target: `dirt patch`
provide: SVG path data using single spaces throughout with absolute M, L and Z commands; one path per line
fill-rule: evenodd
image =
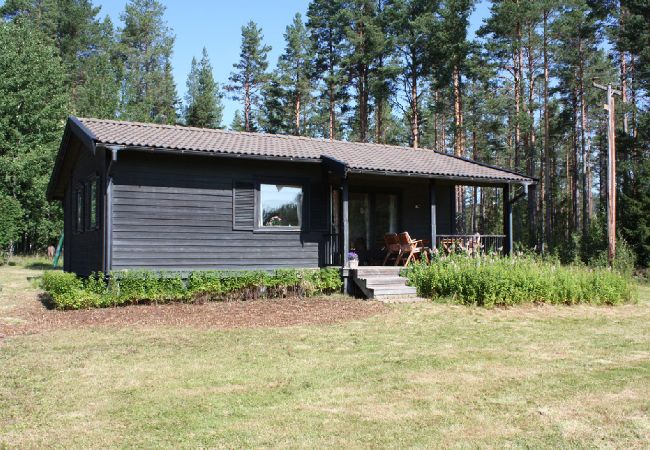
M 235 328 L 276 327 L 313 324 L 320 325 L 367 318 L 386 310 L 385 306 L 378 302 L 341 298 L 312 298 L 308 299 L 288 298 L 289 299 L 222 302 L 213 302 L 202 304 L 135 305 L 120 307 L 71 311 L 49 310 L 35 302 L 28 307 L 12 311 L 16 320 L 9 323 L 0 323 L 0 338 L 13 335 L 37 333 L 55 329 L 94 326 L 189 326 L 199 328 L 229 329 Z

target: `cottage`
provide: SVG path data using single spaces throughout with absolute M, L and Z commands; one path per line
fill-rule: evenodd
M 406 230 L 413 236 L 438 244 L 454 235 L 454 185 L 500 186 L 508 199 L 514 196 L 514 187 L 531 185 L 535 180 L 509 171 L 430 150 L 299 137 L 69 117 L 47 193 L 50 200 L 61 200 L 65 213 L 65 270 L 84 275 L 94 271 L 137 269 L 185 271 L 203 269 L 268 269 L 291 267 L 345 266 L 344 255 L 352 248 L 360 254 L 362 264 L 382 264 L 385 233 Z M 505 209 L 503 236 L 494 237 L 506 253 L 512 249 L 511 201 Z

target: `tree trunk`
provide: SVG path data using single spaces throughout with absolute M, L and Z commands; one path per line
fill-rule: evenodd
M 582 169 L 582 227 L 583 237 L 587 237 L 591 215 L 590 209 L 591 201 L 591 187 L 589 180 L 591 176 L 590 160 L 591 148 L 590 137 L 588 127 L 588 107 L 585 93 L 584 74 L 584 64 L 583 43 L 580 39 L 579 46 L 579 91 L 581 107 L 581 147 Z
M 328 80 L 329 111 L 329 139 L 332 140 L 336 138 L 335 131 L 335 88 L 333 80 L 335 67 L 334 66 L 334 52 L 333 37 L 330 29 L 328 47 L 329 45 L 329 62 L 328 71 L 330 76 L 330 80 Z
M 251 131 L 250 122 L 251 104 L 250 85 L 247 81 L 244 85 L 245 94 L 244 95 L 244 114 L 245 128 L 246 133 Z
M 300 121 L 301 117 L 301 97 L 300 92 L 297 92 L 296 96 L 295 105 L 295 134 L 300 136 L 301 132 L 301 125 Z
M 527 174 L 531 177 L 535 177 L 535 169 L 537 157 L 536 152 L 536 139 L 534 113 L 535 74 L 534 51 L 532 45 L 532 39 L 533 25 L 529 23 L 528 28 L 527 62 L 528 64 L 528 104 L 529 126 L 527 139 L 528 153 Z M 534 189 L 528 192 L 527 205 L 527 214 L 529 242 L 532 247 L 538 244 L 537 235 L 536 217 L 537 207 L 537 202 Z
M 375 142 L 382 144 L 384 143 L 383 132 L 383 99 L 377 97 L 375 107 Z
M 411 128 L 412 148 L 419 148 L 419 128 L 418 105 L 417 74 L 417 69 L 413 60 L 413 64 L 411 74 L 411 97 L 410 101 L 411 115 Z
M 462 157 L 464 152 L 464 137 L 463 122 L 462 99 L 462 92 L 460 68 L 456 64 L 453 69 L 454 112 L 454 155 L 458 157 Z M 465 204 L 464 200 L 465 188 L 461 185 L 456 185 L 455 197 L 457 214 L 460 218 L 459 223 L 460 228 L 464 230 L 465 220 L 465 215 L 464 208 Z
M 579 93 L 574 89 L 572 93 L 573 125 L 572 148 L 573 152 L 571 156 L 571 170 L 572 174 L 571 179 L 571 231 L 574 232 L 580 229 L 579 199 L 578 186 L 579 174 L 578 163 L 579 159 L 578 118 L 578 109 L 577 105 Z
M 551 158 L 550 135 L 549 100 L 549 77 L 548 44 L 547 28 L 548 24 L 549 11 L 545 10 L 543 14 L 543 49 L 544 83 L 543 105 L 544 117 L 544 161 L 542 165 L 542 171 L 540 191 L 540 195 L 542 195 L 542 209 L 544 213 L 544 224 L 543 233 L 545 242 L 550 248 L 552 241 L 552 209 L 551 204 L 552 200 L 551 179 Z
M 635 57 L 631 54 L 629 71 L 630 75 L 630 81 L 629 86 L 630 92 L 631 114 L 632 112 L 631 122 L 632 136 L 635 140 L 637 137 L 637 123 L 636 123 L 637 105 L 636 101 L 637 101 L 635 81 Z
M 475 185 L 473 188 L 471 216 L 471 227 L 470 232 L 473 233 L 478 231 L 477 220 L 477 213 L 478 189 Z M 476 130 L 472 130 L 472 158 L 477 161 L 478 151 Z
M 626 56 L 624 51 L 620 51 L 620 62 L 621 94 L 623 117 L 623 125 L 624 133 L 628 135 L 628 117 L 625 105 L 627 102 L 627 75 Z
M 359 69 L 358 91 L 359 99 L 358 97 L 359 109 L 359 138 L 360 142 L 367 142 L 368 118 L 368 91 L 367 87 L 368 79 L 368 73 L 367 66 L 361 65 Z

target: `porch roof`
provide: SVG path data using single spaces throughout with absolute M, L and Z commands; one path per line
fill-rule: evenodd
M 418 176 L 433 178 L 465 179 L 490 183 L 513 183 L 532 184 L 535 180 L 517 173 L 467 159 L 427 149 L 416 149 L 399 146 L 320 139 L 295 136 L 240 132 L 210 129 L 87 118 L 77 118 L 70 116 L 65 134 L 70 131 L 83 141 L 92 145 L 111 145 L 129 148 L 148 148 L 179 152 L 215 154 L 236 156 L 244 158 L 260 158 L 296 161 L 326 162 L 339 165 L 345 171 Z

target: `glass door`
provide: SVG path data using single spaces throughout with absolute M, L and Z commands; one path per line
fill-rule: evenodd
M 359 255 L 360 261 L 363 261 L 371 242 L 371 226 L 370 195 L 366 193 L 350 193 L 349 198 L 349 223 L 350 229 L 349 238 L 350 249 L 356 251 Z
M 380 250 L 384 245 L 384 235 L 387 233 L 398 233 L 398 218 L 398 194 L 393 194 L 379 193 L 374 195 L 374 208 L 372 221 L 373 223 L 372 244 L 375 249 Z

